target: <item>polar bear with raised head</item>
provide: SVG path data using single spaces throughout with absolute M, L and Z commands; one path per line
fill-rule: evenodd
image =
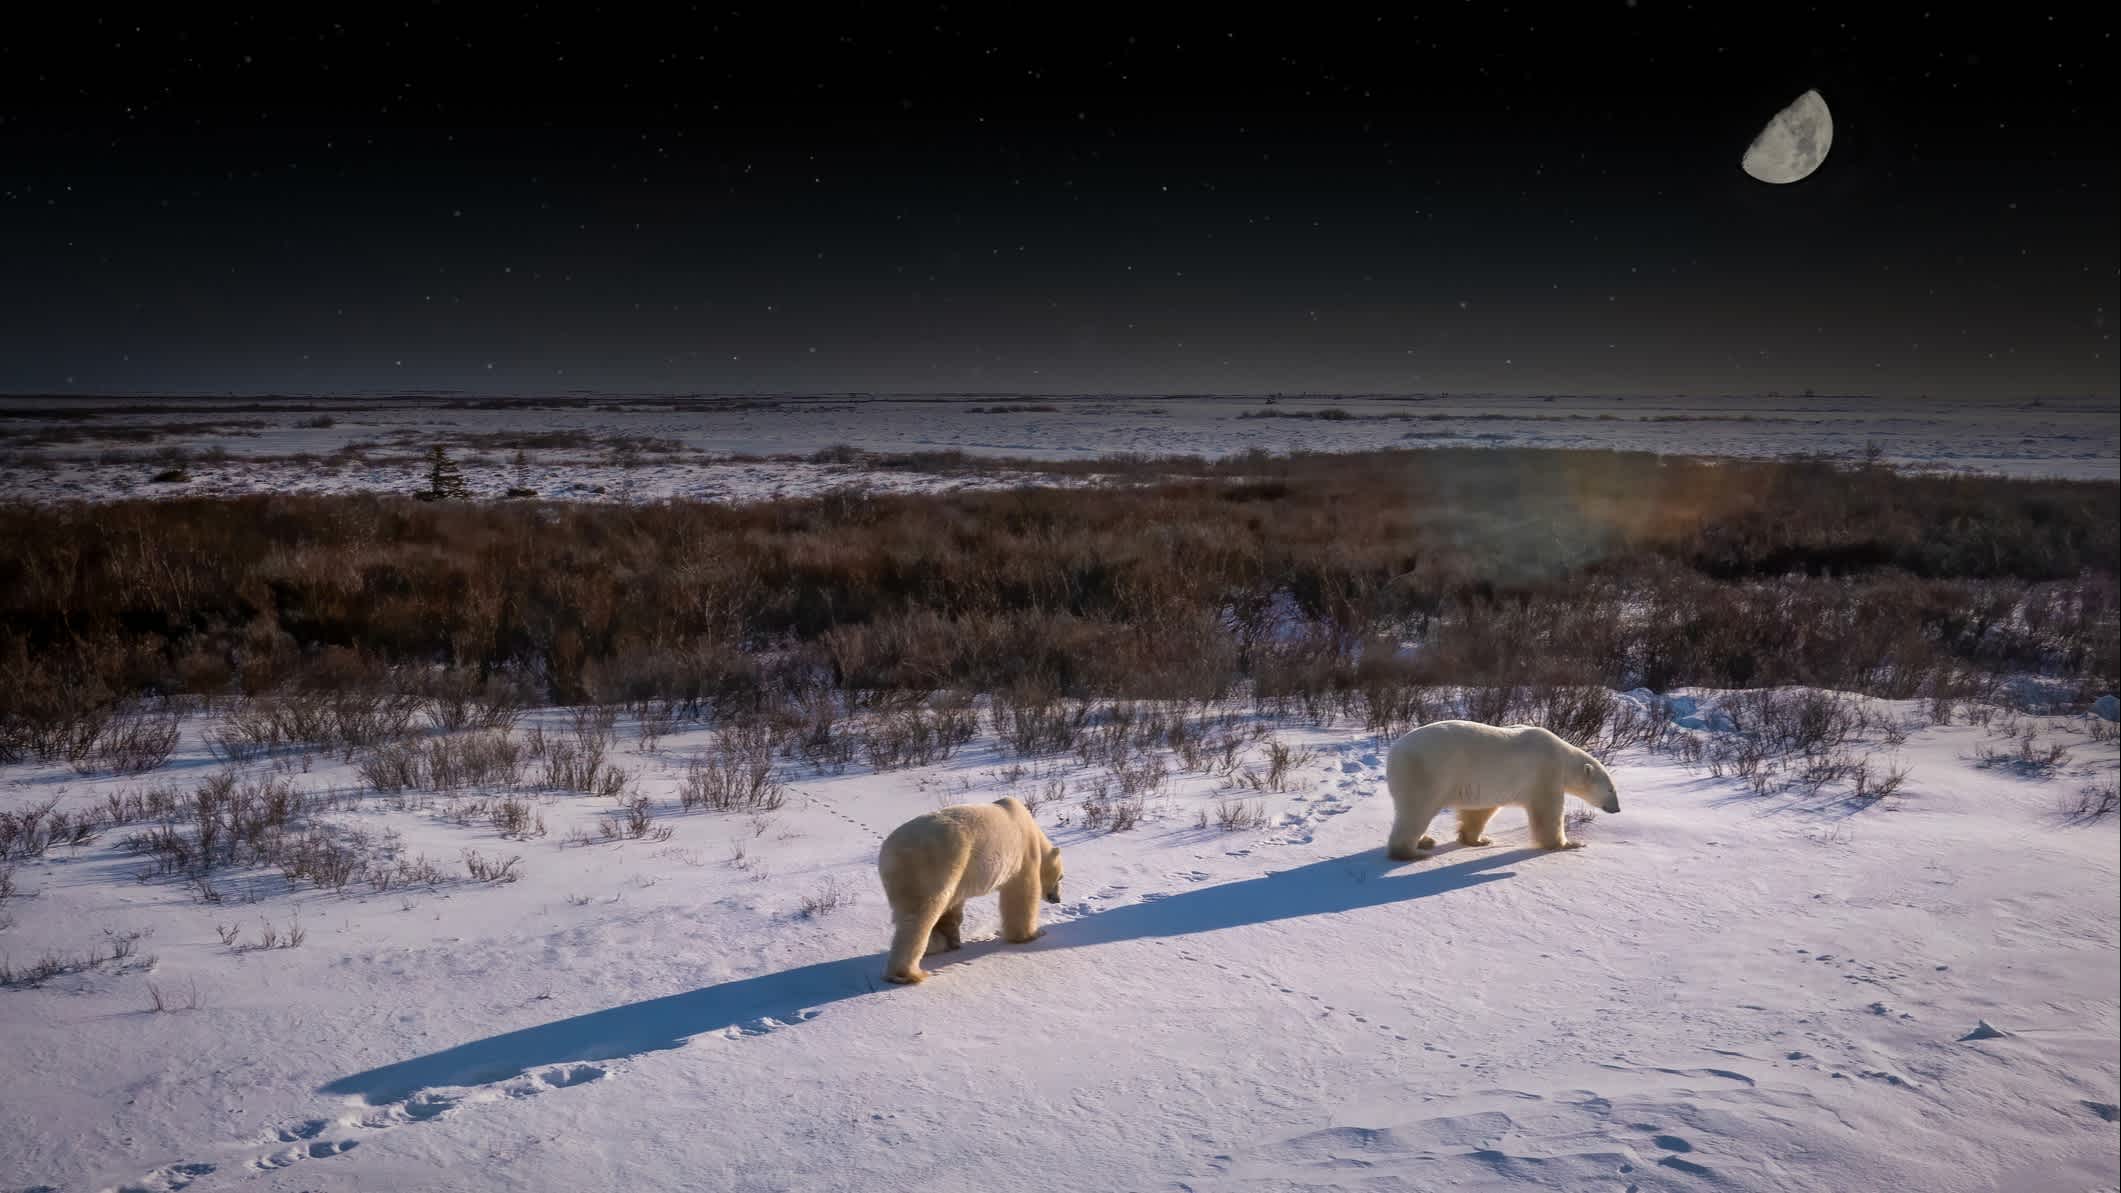
M 1572 795 L 1610 814 L 1621 811 L 1613 779 L 1598 759 L 1538 726 L 1496 726 L 1456 719 L 1431 723 L 1410 731 L 1390 746 L 1385 775 L 1396 813 L 1386 849 L 1395 860 L 1417 860 L 1436 844 L 1425 832 L 1437 813 L 1447 807 L 1457 811 L 1459 842 L 1471 846 L 1491 844 L 1482 832 L 1499 807 L 1514 805 L 1525 808 L 1534 842 L 1544 849 L 1573 849 L 1583 843 L 1569 840 L 1563 828 L 1564 796 Z
M 992 803 L 956 805 L 911 819 L 885 838 L 879 854 L 879 871 L 892 913 L 894 933 L 884 976 L 893 983 L 917 983 L 928 977 L 918 963 L 939 934 L 945 950 L 960 948 L 964 901 L 1000 891 L 1003 940 L 1024 943 L 1044 935 L 1039 926 L 1039 901 L 1060 902 L 1061 856 L 1021 801 L 1009 796 Z

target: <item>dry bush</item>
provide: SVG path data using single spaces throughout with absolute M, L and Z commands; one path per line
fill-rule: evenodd
M 1049 689 L 1035 686 L 1023 686 L 995 695 L 991 709 L 996 733 L 1007 746 L 1019 755 L 1031 756 L 1061 753 L 1072 750 L 1088 719 L 1090 709 L 1086 703 L 1065 701 Z
M 1122 762 L 1112 767 L 1110 772 L 1121 798 L 1139 801 L 1143 798 L 1158 793 L 1163 787 L 1168 775 L 1167 763 L 1161 754 L 1142 754 L 1127 762 Z
M 446 791 L 474 787 L 515 787 L 521 780 L 524 764 L 522 748 L 507 731 L 474 733 L 466 736 L 435 738 L 428 743 L 425 760 L 426 787 Z
M 1616 701 L 1602 737 L 1598 742 L 1583 747 L 1596 754 L 1605 755 L 1630 747 L 1640 747 L 1660 751 L 1670 751 L 1674 740 L 1681 732 L 1673 722 L 1669 708 L 1660 700 L 1656 700 L 1646 707 L 1633 701 Z
M 230 763 L 247 762 L 283 744 L 280 728 L 270 707 L 256 700 L 246 698 L 228 713 L 218 727 L 208 730 L 205 736 L 210 750 L 217 758 Z
M 679 703 L 668 698 L 654 699 L 637 700 L 632 707 L 636 723 L 637 736 L 643 750 L 652 752 L 659 748 L 661 739 L 673 731 L 682 718 Z
M 1870 802 L 1889 798 L 1899 793 L 1911 771 L 1905 764 L 1888 763 L 1882 774 L 1869 767 L 1870 758 L 1855 773 L 1850 793 L 1851 798 L 1860 802 Z
M 2102 780 L 2096 780 L 2085 783 L 2065 807 L 2065 812 L 2071 819 L 2087 822 L 2096 821 L 2115 814 L 2121 807 L 2121 775 L 2109 774 Z
M 1528 695 L 1529 710 L 1526 723 L 1543 727 L 1566 741 L 1589 750 L 1603 740 L 1618 703 L 1610 690 L 1600 685 L 1570 685 L 1536 685 Z
M 1260 776 L 1259 785 L 1265 790 L 1280 793 L 1289 791 L 1294 786 L 1297 771 L 1315 760 L 1315 752 L 1307 748 L 1291 747 L 1277 739 L 1269 739 L 1266 744 L 1265 770 Z
M 159 819 L 122 839 L 120 849 L 149 863 L 138 877 L 182 879 L 204 903 L 221 901 L 211 875 L 224 868 L 274 867 L 291 887 L 303 883 L 342 894 L 351 883 L 372 878 L 377 867 L 387 865 L 399 846 L 395 834 L 327 826 L 318 818 L 322 812 L 349 805 L 346 797 L 322 797 L 299 792 L 285 777 L 220 773 L 206 777 L 187 793 L 168 788 L 150 789 L 140 797 L 141 806 Z
M 281 873 L 292 889 L 305 881 L 318 889 L 341 894 L 368 870 L 367 852 L 359 841 L 342 841 L 317 829 L 284 839 L 276 854 Z
M 855 900 L 854 893 L 842 887 L 836 877 L 828 876 L 816 890 L 802 897 L 798 910 L 802 918 L 818 918 L 852 904 Z
M 1145 802 L 1140 796 L 1115 795 L 1105 780 L 1093 780 L 1081 800 L 1080 811 L 1083 828 L 1113 832 L 1129 831 L 1140 823 L 1146 812 Z
M 137 943 L 149 933 L 145 930 L 118 932 L 105 928 L 101 942 L 93 942 L 86 953 L 70 954 L 48 949 L 36 961 L 21 969 L 15 969 L 5 954 L 0 954 L 0 989 L 24 989 L 37 987 L 57 977 L 94 971 L 106 965 L 114 965 L 120 968 L 149 969 L 155 962 L 154 956 L 137 956 Z
M 1025 805 L 1027 810 L 1035 817 L 1041 808 L 1051 803 L 1056 803 L 1065 798 L 1066 788 L 1065 780 L 1057 778 L 1047 779 L 1043 786 L 1023 788 L 1018 797 Z
M 297 687 L 265 698 L 265 713 L 280 744 L 337 750 L 350 756 L 354 750 L 408 735 L 420 706 L 418 697 L 405 693 L 357 688 L 310 689 Z
M 961 697 L 937 701 L 932 707 L 909 704 L 877 714 L 862 729 L 859 736 L 864 755 L 872 768 L 878 771 L 930 765 L 950 758 L 977 733 L 977 716 L 971 705 Z
M 1492 725 L 1514 724 L 1519 720 L 1518 711 L 1525 707 L 1525 695 L 1521 688 L 1511 685 L 1484 685 L 1468 688 L 1463 695 L 1465 719 Z
M 538 730 L 532 753 L 543 760 L 541 786 L 617 799 L 625 790 L 629 777 L 621 768 L 605 760 L 613 742 L 616 710 L 607 707 L 587 706 L 574 710 L 569 738 L 551 740 Z
M 713 746 L 691 758 L 679 791 L 680 806 L 687 810 L 772 812 L 784 805 L 788 790 L 775 777 L 774 753 L 771 737 L 762 723 L 732 725 L 717 732 Z
M 113 717 L 104 724 L 78 757 L 70 759 L 77 773 L 138 774 L 157 769 L 167 761 L 179 741 L 181 717 L 172 711 L 156 712 L 136 710 Z
M 418 743 L 409 740 L 388 743 L 370 750 L 357 761 L 357 771 L 375 792 L 384 793 L 420 788 L 425 782 L 424 754 Z
M 53 798 L 12 811 L 0 811 L 0 860 L 41 857 L 53 843 L 63 843 L 63 830 L 57 828 L 59 798 Z
M 788 740 L 787 749 L 820 772 L 842 773 L 856 756 L 861 744 L 854 735 L 840 732 L 842 717 L 840 697 L 829 689 L 809 689 L 793 697 L 778 710 L 776 718 Z
M 174 992 L 166 992 L 156 983 L 150 980 L 146 984 L 149 993 L 151 1013 L 171 1013 L 181 1010 L 197 1010 L 202 1005 L 195 979 L 190 981 L 186 990 L 180 995 Z
M 654 826 L 652 819 L 652 803 L 647 797 L 637 797 L 625 803 L 619 811 L 607 814 L 599 824 L 599 831 L 605 840 L 631 840 L 652 839 L 659 842 L 669 840 L 675 831 L 669 826 Z
M 1977 765 L 1985 768 L 2004 769 L 2023 777 L 2045 781 L 2054 777 L 2070 759 L 2071 751 L 2067 743 L 2058 741 L 2040 742 L 2035 728 L 2027 727 L 2015 737 L 2013 748 L 2000 749 L 1984 743 L 1976 749 Z
M 520 855 L 510 855 L 505 858 L 488 857 L 477 850 L 467 848 L 462 851 L 462 858 L 467 872 L 472 880 L 491 884 L 510 883 L 521 876 L 515 872 L 516 865 L 522 860 Z
M 289 743 L 365 749 L 398 734 L 413 715 L 462 725 L 469 675 L 535 686 L 538 701 L 669 699 L 682 707 L 755 712 L 821 682 L 845 692 L 950 689 L 1001 694 L 996 719 L 1019 754 L 1071 750 L 1080 697 L 1203 698 L 1247 684 L 1261 707 L 1311 717 L 1359 715 L 1379 733 L 1411 726 L 1420 685 L 1471 684 L 1475 702 L 1502 709 L 1554 673 L 1610 688 L 1807 686 L 1966 703 L 1997 675 L 2039 673 L 2109 691 L 2121 684 L 2114 483 L 1913 475 L 1817 460 L 1689 460 L 1632 453 L 1434 449 L 1413 452 L 1040 462 L 1038 472 L 1113 477 L 1102 487 L 819 498 L 740 505 L 672 502 L 646 510 L 596 505 L 424 503 L 389 496 L 182 498 L 60 506 L 0 505 L 0 756 L 70 757 L 124 697 L 145 691 L 242 689 L 265 704 L 266 737 L 223 731 L 237 752 Z M 937 452 L 865 463 L 953 472 L 1027 467 Z M 453 690 L 427 693 L 407 675 L 446 659 Z M 1411 644 L 1404 661 L 1364 643 Z
M 1143 800 L 1138 797 L 1127 797 L 1123 796 L 1112 801 L 1109 810 L 1109 830 L 1116 833 L 1130 830 L 1139 825 L 1145 814 L 1145 806 Z
M 1430 690 L 1424 685 L 1386 676 L 1359 678 L 1355 691 L 1359 700 L 1357 711 L 1367 732 L 1393 739 L 1437 717 L 1436 704 Z
M 248 945 L 237 946 L 234 942 L 234 935 L 225 928 L 216 929 L 224 933 L 224 941 L 239 952 L 266 951 L 299 947 L 306 939 L 306 930 L 301 926 L 299 916 L 293 916 L 284 931 L 267 920 L 261 919 L 256 942 Z
M 512 727 L 529 703 L 528 695 L 517 685 L 497 676 L 481 678 L 473 671 L 455 670 L 437 675 L 425 684 L 422 711 L 436 729 L 446 734 L 467 730 L 504 731 Z
M 542 816 L 525 800 L 517 798 L 504 798 L 489 805 L 488 816 L 491 824 L 503 837 L 524 840 L 547 835 L 547 827 Z
M 92 811 L 71 812 L 58 809 L 59 799 L 54 797 L 41 803 L 30 805 L 13 812 L 0 812 L 0 859 L 41 857 L 53 846 L 81 846 L 93 840 L 103 828 Z
M 1804 754 L 1788 780 L 1790 785 L 1803 789 L 1807 795 L 1816 795 L 1828 785 L 1846 782 L 1857 792 L 1865 791 L 1871 783 L 1868 761 L 1841 750 L 1830 754 Z
M 447 880 L 447 874 L 435 863 L 423 854 L 413 858 L 399 858 L 388 864 L 377 862 L 369 866 L 365 877 L 372 890 L 380 894 L 399 887 L 418 885 L 434 888 Z
M 1222 832 L 1257 830 L 1267 827 L 1270 818 L 1264 803 L 1257 800 L 1218 800 L 1215 805 L 1214 826 Z M 1206 827 L 1207 815 L 1204 810 L 1201 815 L 1201 827 Z

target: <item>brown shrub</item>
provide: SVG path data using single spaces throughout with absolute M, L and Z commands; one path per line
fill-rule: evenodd
M 1422 685 L 1473 684 L 1503 710 L 1542 685 L 1827 685 L 1882 694 L 1929 694 L 1935 675 L 2039 671 L 2092 688 L 2121 680 L 2114 484 L 1901 474 L 1816 461 L 1706 461 L 1622 453 L 1436 450 L 1358 455 L 1040 462 L 1045 474 L 1107 474 L 1120 485 L 905 496 L 842 494 L 742 506 L 423 503 L 388 496 L 198 498 L 0 509 L 0 756 L 66 756 L 124 696 L 240 682 L 282 739 L 352 750 L 390 739 L 421 711 L 440 726 L 504 728 L 524 683 L 536 699 L 574 703 L 667 700 L 686 715 L 750 715 L 825 683 L 849 693 L 912 688 L 1207 700 L 1248 682 L 1263 706 L 1312 716 L 1357 715 L 1380 729 L 1421 717 Z M 1035 700 L 1005 717 L 1039 751 L 1067 736 Z M 951 472 L 1032 465 L 941 455 L 870 462 Z

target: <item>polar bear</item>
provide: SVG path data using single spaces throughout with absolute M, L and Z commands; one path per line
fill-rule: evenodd
M 894 830 L 881 845 L 878 867 L 893 917 L 894 932 L 884 977 L 894 983 L 918 983 L 928 976 L 918 965 L 934 934 L 942 935 L 945 951 L 959 948 L 964 901 L 999 890 L 1005 941 L 1023 943 L 1040 937 L 1038 899 L 1059 903 L 1062 868 L 1060 853 L 1038 826 L 1025 804 L 1011 796 L 990 803 L 957 805 L 914 818 Z
M 1563 829 L 1564 795 L 1574 795 L 1610 814 L 1621 811 L 1611 774 L 1594 757 L 1538 726 L 1496 726 L 1461 720 L 1433 722 L 1410 731 L 1392 744 L 1387 757 L 1386 778 L 1396 813 L 1386 848 L 1394 860 L 1416 860 L 1436 844 L 1425 832 L 1436 813 L 1448 806 L 1457 810 L 1458 840 L 1469 847 L 1491 843 L 1482 831 L 1501 805 L 1520 805 L 1526 810 L 1534 843 L 1545 849 L 1576 849 L 1583 843 L 1569 840 Z

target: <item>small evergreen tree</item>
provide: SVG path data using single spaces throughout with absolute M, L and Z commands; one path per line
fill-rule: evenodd
M 536 495 L 536 490 L 531 486 L 530 459 L 524 449 L 519 448 L 512 459 L 513 483 L 506 493 L 510 497 L 530 497 Z
M 429 464 L 429 488 L 416 495 L 425 500 L 469 500 L 470 492 L 455 463 L 449 458 L 443 445 L 438 443 L 431 446 L 428 454 Z

